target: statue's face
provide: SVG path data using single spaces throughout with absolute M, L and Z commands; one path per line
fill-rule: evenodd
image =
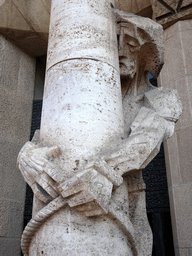
M 119 58 L 120 74 L 122 78 L 133 78 L 136 72 L 137 68 L 137 58 L 140 47 L 140 45 L 135 35 L 135 28 L 125 23 L 121 23 L 119 29 L 118 37 L 119 51 Z

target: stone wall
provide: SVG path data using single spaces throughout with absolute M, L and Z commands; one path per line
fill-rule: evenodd
M 25 195 L 26 185 L 22 176 L 16 167 L 16 159 L 19 151 L 25 142 L 29 140 L 31 120 L 33 94 L 35 71 L 35 59 L 22 52 L 22 51 L 8 41 L 0 34 L 0 116 L 0 195 L 0 256 L 16 256 L 20 255 L 20 240 L 23 224 L 23 215 Z
M 167 170 L 169 194 L 172 217 L 172 223 L 176 254 L 177 256 L 192 255 L 192 242 L 191 238 L 192 230 L 192 202 L 191 198 L 192 192 L 192 171 L 191 173 L 192 161 L 191 155 L 192 147 L 192 103 L 191 99 L 192 91 L 192 46 L 191 42 L 192 38 L 192 20 L 187 20 L 183 21 L 179 21 L 172 26 L 165 30 L 164 34 L 165 40 L 165 64 L 160 75 L 159 81 L 161 86 L 177 89 L 179 93 L 183 106 L 183 111 L 181 117 L 176 126 L 176 132 L 165 144 L 166 168 Z

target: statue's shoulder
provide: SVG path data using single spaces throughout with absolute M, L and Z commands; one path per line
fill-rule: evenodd
M 160 87 L 156 88 L 153 87 L 152 89 L 145 93 L 144 92 L 144 97 L 145 103 L 156 111 L 159 115 L 167 120 L 176 122 L 178 119 L 182 111 L 182 106 L 177 90 L 176 90 L 169 88 Z

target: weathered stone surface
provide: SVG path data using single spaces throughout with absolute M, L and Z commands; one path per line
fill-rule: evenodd
M 183 105 L 183 111 L 181 116 L 176 125 L 176 132 L 173 137 L 168 140 L 165 144 L 165 149 L 166 153 L 165 155 L 168 178 L 168 186 L 169 190 L 173 233 L 176 251 L 176 255 L 184 255 L 190 251 L 192 244 L 190 239 L 192 231 L 191 226 L 191 216 L 192 206 L 189 198 L 191 193 L 191 180 L 192 182 L 191 167 L 192 163 L 190 154 L 191 148 L 192 117 L 191 116 L 191 88 L 192 66 L 190 61 L 191 57 L 191 19 L 178 22 L 171 27 L 167 28 L 164 33 L 165 37 L 165 64 L 160 75 L 159 82 L 161 86 L 165 85 L 167 88 L 169 84 L 173 89 L 177 89 Z
M 51 5 L 51 0 L 26 1 L 20 0 L 5 0 L 7 1 L 1 0 L 0 11 L 0 32 L 9 38 L 15 44 L 25 51 L 33 56 L 41 56 L 47 53 L 47 49 L 49 28 L 50 13 Z M 126 11 L 132 13 L 139 13 L 141 16 L 152 17 L 152 10 L 150 0 L 135 0 L 131 1 L 119 0 L 115 0 L 116 8 L 120 10 Z
M 25 191 L 26 185 L 20 173 L 17 169 L 15 163 L 21 146 L 29 140 L 31 117 L 33 93 L 35 74 L 35 60 L 31 57 L 24 53 L 1 35 L 0 36 L 0 116 L 0 144 L 1 148 L 0 159 L 0 222 L 0 255 L 11 255 L 20 256 L 20 240 L 23 224 L 23 216 L 25 196 Z
M 40 56 L 46 54 L 47 50 L 48 34 L 49 30 L 50 8 L 50 1 L 40 0 L 42 1 L 27 1 L 17 0 L 13 1 L 9 0 L 6 0 L 2 6 L 0 6 L 0 32 L 6 36 L 15 44 L 31 55 L 34 56 Z
M 163 64 L 163 46 L 162 27 L 150 20 L 115 10 L 113 1 L 84 1 L 79 3 L 75 1 L 53 1 L 52 7 L 50 37 L 42 122 L 40 133 L 40 141 L 35 137 L 33 142 L 25 144 L 18 156 L 18 166 L 25 179 L 32 188 L 35 195 L 34 207 L 36 212 L 23 233 L 22 244 L 23 254 L 32 256 L 41 254 L 60 255 L 65 251 L 65 255 L 91 255 L 95 254 L 108 255 L 135 255 L 146 256 L 152 254 L 152 235 L 147 219 L 145 201 L 145 185 L 142 178 L 141 171 L 152 159 L 158 152 L 162 141 L 173 135 L 175 123 L 183 109 L 175 91 L 164 89 L 156 89 L 148 82 L 148 71 L 157 77 Z M 119 49 L 120 74 L 116 57 Z M 70 34 L 62 24 L 66 23 L 70 26 Z M 84 16 L 78 15 L 80 10 L 90 15 Z M 74 26 L 69 17 L 73 17 L 76 21 Z M 121 75 L 122 96 L 119 75 Z M 118 45 L 116 39 L 116 28 L 118 36 Z
M 16 255 L 20 256 L 21 255 L 20 246 L 20 238 L 17 239 L 13 238 L 8 239 L 4 237 L 0 237 L 0 255 L 8 256 L 12 255 Z
M 164 28 L 166 28 L 172 25 L 179 20 L 187 19 L 191 19 L 192 15 L 192 7 L 191 9 L 192 0 L 186 0 L 182 1 L 176 0 L 168 0 L 164 1 L 158 0 L 152 0 L 151 3 L 152 3 L 153 13 L 153 18 L 157 20 L 156 21 L 164 26 Z
M 123 0 L 115 0 L 115 7 L 119 10 L 127 12 L 136 14 L 143 11 L 147 9 L 150 9 L 151 3 L 151 1 L 149 0 L 144 0 L 146 1 L 140 0 L 131 0 L 127 1 Z M 148 10 L 147 12 L 149 12 Z

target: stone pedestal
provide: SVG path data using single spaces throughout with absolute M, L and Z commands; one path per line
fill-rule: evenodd
M 192 194 L 192 159 L 191 155 L 192 149 L 192 60 L 192 20 L 187 20 L 183 21 L 179 21 L 164 31 L 165 43 L 165 63 L 160 76 L 159 85 L 176 89 L 178 90 L 183 106 L 183 112 L 176 126 L 176 131 L 172 138 L 171 138 L 164 144 L 165 150 L 166 164 L 171 210 L 173 232 L 175 247 L 175 252 L 177 256 L 192 255 L 192 206 L 191 196 Z

